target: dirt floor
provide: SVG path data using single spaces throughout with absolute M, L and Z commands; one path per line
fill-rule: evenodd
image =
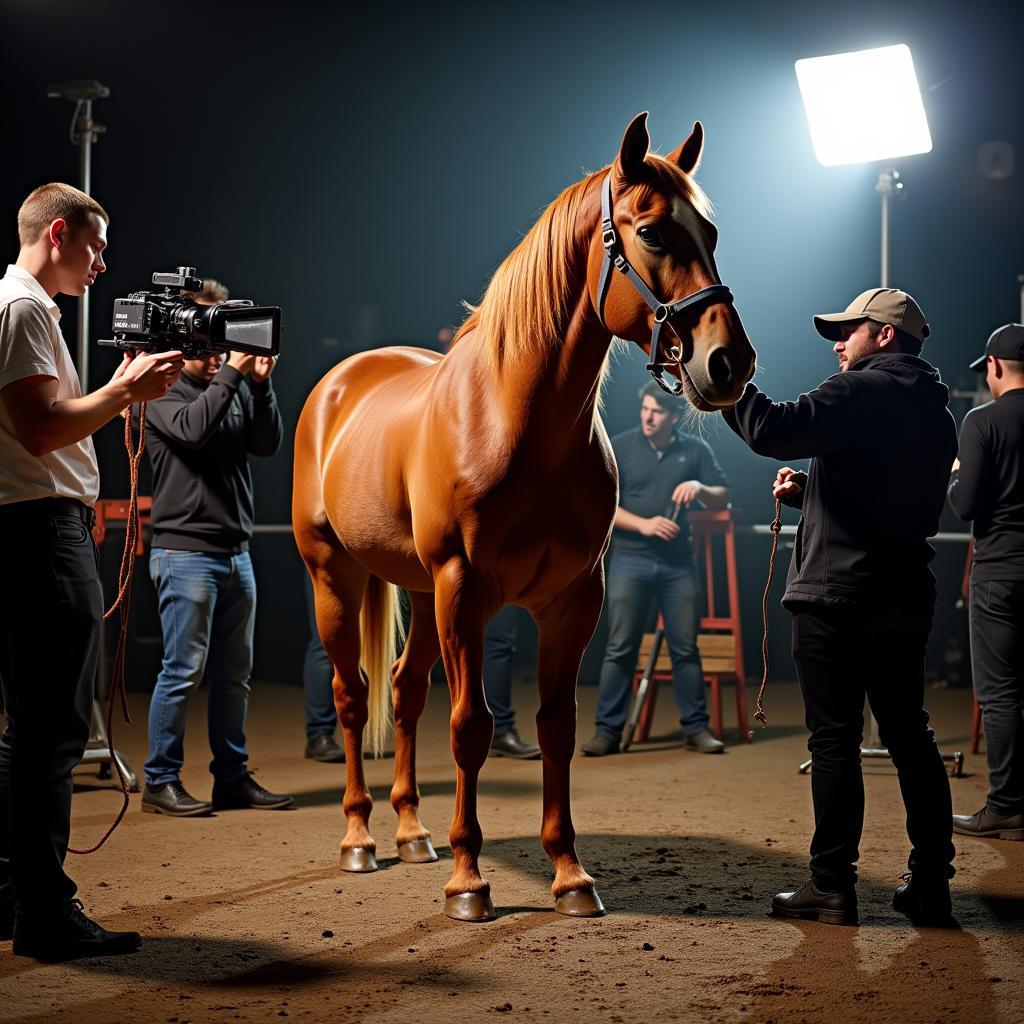
M 887 762 L 867 767 L 867 821 L 861 861 L 861 926 L 849 928 L 774 920 L 765 914 L 773 891 L 805 880 L 810 823 L 809 779 L 796 773 L 806 747 L 797 687 L 780 683 L 769 692 L 770 727 L 718 758 L 684 751 L 665 693 L 655 725 L 662 737 L 619 757 L 574 760 L 574 805 L 580 852 L 610 912 L 603 919 L 567 919 L 552 912 L 549 863 L 539 846 L 540 764 L 489 760 L 482 779 L 483 864 L 500 917 L 484 926 L 456 923 L 441 914 L 441 888 L 452 867 L 446 837 L 453 807 L 453 773 L 447 738 L 447 693 L 435 686 L 422 726 L 419 763 L 424 817 L 442 857 L 436 864 L 406 865 L 394 857 L 394 817 L 387 800 L 393 763 L 385 758 L 369 765 L 380 871 L 371 875 L 343 874 L 337 868 L 344 767 L 303 760 L 302 692 L 296 688 L 257 686 L 250 714 L 251 762 L 265 786 L 297 794 L 297 808 L 283 812 L 232 811 L 204 819 L 177 820 L 140 813 L 137 794 L 122 827 L 101 853 L 71 860 L 87 909 L 108 927 L 140 929 L 146 945 L 134 956 L 47 967 L 0 951 L 0 1020 L 90 1022 L 309 1021 L 482 1019 L 492 1013 L 529 1021 L 967 1022 L 1024 1021 L 1024 843 L 959 841 L 954 896 L 960 931 L 915 929 L 890 908 L 908 850 L 896 777 Z M 117 809 L 117 796 L 83 778 L 74 803 L 74 842 L 87 845 L 100 835 Z M 970 696 L 962 691 L 932 691 L 929 700 L 944 749 L 969 749 Z M 204 710 L 198 700 L 191 716 L 184 781 L 196 796 L 209 793 Z M 984 757 L 967 754 L 966 778 L 952 780 L 955 810 L 970 812 L 982 805 L 985 791 Z M 118 744 L 138 767 L 144 759 L 145 700 L 133 699 L 134 726 L 117 730 Z M 523 731 L 532 736 L 533 689 L 516 688 Z M 590 736 L 595 690 L 581 690 L 581 737 Z

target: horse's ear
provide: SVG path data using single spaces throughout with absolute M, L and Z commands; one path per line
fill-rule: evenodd
M 704 143 L 704 129 L 698 120 L 694 125 L 690 135 L 678 148 L 669 155 L 668 159 L 676 164 L 687 174 L 693 174 L 700 162 Z
M 644 111 L 637 115 L 626 129 L 616 161 L 616 169 L 625 183 L 634 183 L 640 179 L 643 165 L 650 146 L 650 139 L 646 124 L 648 112 Z

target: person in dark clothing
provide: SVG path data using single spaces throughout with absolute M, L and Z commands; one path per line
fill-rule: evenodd
M 524 760 L 535 760 L 541 757 L 540 747 L 525 741 L 516 728 L 515 713 L 511 703 L 511 669 L 518 642 L 517 618 L 519 613 L 514 605 L 504 605 L 494 616 L 485 628 L 484 641 L 483 683 L 487 703 L 494 717 L 494 731 L 488 756 L 501 756 Z
M 303 682 L 307 739 L 304 754 L 306 758 L 326 763 L 342 763 L 345 759 L 344 751 L 333 738 L 338 720 L 333 694 L 334 667 L 320 639 L 316 624 L 314 594 L 311 580 L 307 572 L 303 572 L 303 578 L 309 628 L 309 634 L 303 664 Z
M 952 828 L 959 834 L 1024 841 L 1024 325 L 1009 324 L 991 333 L 984 355 L 970 365 L 973 370 L 985 373 L 994 400 L 969 412 L 962 425 L 958 460 L 948 489 L 949 502 L 961 518 L 973 522 L 975 548 L 970 581 L 971 658 L 975 693 L 981 706 L 989 774 L 989 789 L 985 806 L 972 815 L 954 815 Z
M 951 911 L 948 879 L 952 877 L 951 802 L 948 778 L 923 706 L 924 657 L 935 601 L 935 580 L 928 566 L 935 552 L 926 539 L 936 533 L 957 441 L 946 388 L 935 369 L 918 355 L 930 330 L 916 301 L 895 289 L 873 289 L 859 295 L 843 313 L 815 316 L 816 331 L 833 342 L 840 372 L 794 402 L 774 403 L 752 384 L 724 419 L 755 453 L 782 460 L 812 458 L 808 473 L 780 469 L 772 493 L 803 510 L 782 604 L 793 613 L 793 649 L 810 735 L 815 830 L 811 845 L 811 879 L 799 890 L 774 896 L 773 913 L 834 923 L 857 922 L 856 865 L 863 824 L 864 793 L 860 762 L 865 694 L 898 772 L 912 846 L 907 883 L 897 889 L 893 905 L 917 922 L 948 922 Z
M 580 747 L 586 756 L 604 756 L 618 752 L 641 641 L 654 603 L 661 612 L 671 661 L 674 692 L 687 747 L 703 753 L 721 753 L 725 746 L 709 732 L 703 673 L 697 644 L 700 616 L 700 595 L 686 510 L 695 500 L 714 510 L 724 509 L 729 502 L 728 482 L 711 449 L 701 438 L 676 432 L 680 409 L 653 380 L 641 390 L 640 427 L 619 435 L 611 441 L 619 472 L 619 500 L 607 570 L 608 641 L 600 676 L 595 735 Z
M 152 540 L 149 567 L 158 596 L 165 651 L 149 711 L 149 756 L 144 768 L 146 783 L 141 809 L 178 817 L 204 815 L 213 810 L 246 807 L 269 809 L 288 807 L 293 797 L 271 793 L 256 783 L 248 769 L 244 729 L 250 687 L 256 595 L 249 545 L 253 530 L 253 494 L 249 455 L 272 456 L 282 444 L 282 424 L 270 378 L 276 359 L 232 352 L 225 363 L 220 353 L 185 361 L 183 374 L 167 395 L 147 408 L 146 443 L 153 469 Z M 180 783 L 187 702 L 205 675 L 209 686 L 208 727 L 214 780 L 212 802 L 193 799 Z M 223 285 L 208 280 L 196 301 L 211 303 L 228 298 Z

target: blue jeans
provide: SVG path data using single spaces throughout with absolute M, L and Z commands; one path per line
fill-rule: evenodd
M 700 614 L 700 594 L 694 564 L 673 565 L 656 558 L 613 552 L 607 570 L 608 641 L 600 676 L 596 725 L 597 733 L 618 740 L 625 724 L 641 639 L 649 622 L 652 602 L 656 604 L 663 617 L 672 667 L 673 688 L 685 735 L 690 736 L 709 728 L 702 668 L 697 643 Z
M 311 739 L 321 735 L 333 735 L 337 722 L 337 716 L 333 693 L 334 667 L 320 639 L 315 618 L 315 604 L 312 583 L 308 574 L 304 572 L 304 580 L 309 628 L 309 636 L 303 664 L 303 682 L 307 738 Z
M 244 729 L 250 689 L 256 598 L 255 582 L 249 554 L 227 555 L 154 548 L 150 556 L 150 574 L 157 589 L 165 655 L 151 701 L 149 716 L 149 758 L 145 765 L 145 779 L 151 786 L 178 780 L 183 763 L 183 746 L 188 700 L 205 675 L 209 687 L 208 710 L 208 735 L 213 758 L 209 767 L 216 781 L 228 782 L 243 776 L 248 769 Z
M 483 685 L 487 702 L 494 717 L 494 735 L 497 736 L 515 729 L 515 714 L 511 704 L 511 668 L 517 645 L 517 630 L 518 612 L 516 606 L 506 604 L 496 613 L 487 626 L 484 635 Z

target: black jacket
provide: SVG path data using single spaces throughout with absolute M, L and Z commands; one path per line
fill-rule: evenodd
M 797 601 L 845 607 L 880 600 L 899 602 L 925 599 L 934 594 L 934 578 L 927 567 L 935 552 L 926 539 L 936 533 L 957 445 L 956 426 L 947 406 L 949 393 L 932 364 L 912 355 L 880 353 L 864 358 L 793 402 L 774 403 L 750 384 L 738 404 L 723 414 L 728 424 L 756 453 L 781 461 L 813 458 L 802 497 L 802 515 L 783 602 L 788 607 Z
M 976 581 L 1024 580 L 1024 389 L 1014 389 L 968 413 L 962 425 L 960 443 L 961 468 L 951 481 L 948 493 L 951 506 L 962 519 L 973 520 L 975 541 L 972 577 Z
M 182 374 L 166 395 L 147 406 L 146 445 L 153 468 L 152 547 L 229 554 L 246 552 L 253 532 L 253 484 L 247 455 L 269 456 L 277 453 L 283 438 L 282 422 L 270 380 L 260 383 L 248 381 L 237 370 L 226 364 L 209 384 Z

